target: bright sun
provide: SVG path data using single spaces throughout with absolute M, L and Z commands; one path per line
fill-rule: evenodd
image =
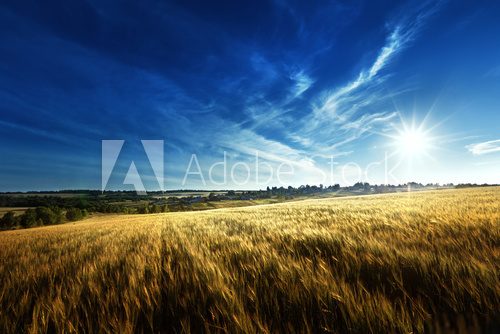
M 429 139 L 426 133 L 418 129 L 405 129 L 396 137 L 396 141 L 400 152 L 412 156 L 419 155 L 425 153 L 429 145 Z

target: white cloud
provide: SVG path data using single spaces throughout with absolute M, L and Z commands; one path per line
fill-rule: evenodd
M 297 139 L 304 136 L 312 137 L 316 149 L 326 145 L 328 150 L 334 147 L 338 149 L 341 145 L 351 142 L 375 126 L 382 125 L 395 116 L 394 112 L 380 112 L 370 113 L 365 110 L 372 107 L 384 99 L 381 92 L 375 88 L 383 79 L 376 76 L 384 68 L 391 59 L 405 44 L 408 34 L 407 32 L 403 38 L 400 32 L 400 28 L 396 28 L 389 36 L 386 45 L 381 48 L 379 54 L 370 67 L 360 72 L 355 80 L 333 90 L 323 92 L 313 105 L 313 113 L 305 119 L 303 126 L 297 129 L 297 133 L 292 135 L 296 141 L 303 142 Z
M 500 139 L 496 140 L 495 140 L 479 143 L 471 144 L 466 146 L 466 150 L 467 149 L 474 155 L 482 155 L 496 152 L 500 152 Z
M 335 111 L 339 105 L 354 94 L 361 88 L 375 81 L 377 75 L 383 68 L 387 66 L 394 56 L 404 48 L 414 37 L 420 28 L 421 22 L 412 24 L 400 25 L 395 27 L 388 37 L 385 45 L 381 49 L 376 59 L 369 68 L 361 71 L 356 79 L 339 88 L 338 88 L 324 98 L 322 104 L 316 109 L 316 113 L 329 113 L 329 111 Z
M 245 91 L 247 97 L 242 103 L 247 119 L 240 122 L 212 116 L 204 115 L 197 137 L 202 146 L 206 147 L 208 156 L 221 149 L 235 154 L 246 162 L 251 162 L 256 152 L 259 151 L 259 158 L 276 165 L 286 161 L 301 172 L 296 175 L 320 175 L 321 167 L 316 165 L 316 159 L 335 157 L 352 153 L 348 146 L 366 134 L 384 130 L 398 114 L 388 109 L 386 102 L 393 98 L 394 92 L 386 92 L 381 85 L 387 77 L 382 72 L 405 47 L 413 40 L 428 16 L 434 11 L 435 7 L 425 9 L 421 7 L 413 16 L 404 18 L 395 24 L 390 24 L 393 28 L 388 33 L 385 44 L 381 46 L 374 60 L 350 80 L 332 89 L 326 90 L 313 97 L 312 104 L 297 117 L 294 112 L 294 106 L 291 102 L 310 90 L 314 82 L 305 69 L 296 67 L 289 72 L 285 65 L 272 63 L 259 53 L 255 53 L 250 57 L 251 67 L 262 76 L 258 82 L 254 82 L 254 89 Z M 286 75 L 290 80 L 284 96 L 274 97 L 266 93 L 267 88 Z M 304 117 L 305 111 L 312 111 Z
M 244 104 L 246 104 L 245 111 L 249 119 L 246 123 L 246 127 L 254 131 L 265 129 L 281 128 L 283 123 L 291 119 L 293 117 L 286 115 L 292 110 L 289 105 L 293 100 L 298 98 L 314 84 L 314 80 L 303 69 L 290 73 L 289 78 L 292 84 L 287 89 L 289 93 L 284 98 L 273 101 L 267 100 L 264 93 L 252 93 Z
M 388 112 L 380 112 L 382 113 L 366 114 L 362 115 L 361 117 L 357 119 L 343 125 L 341 129 L 350 129 L 354 130 L 360 134 L 361 134 L 370 130 L 375 126 L 386 123 L 391 120 L 397 117 L 398 114 L 395 112 L 386 113 Z
M 398 26 L 392 33 L 389 37 L 387 45 L 382 48 L 376 60 L 373 64 L 368 72 L 367 79 L 368 80 L 374 77 L 386 64 L 390 60 L 392 55 L 398 51 L 402 45 L 406 42 L 400 35 Z
M 314 82 L 309 76 L 302 71 L 295 73 L 290 76 L 290 79 L 294 81 L 295 84 L 292 88 L 292 94 L 294 98 L 295 98 L 301 95 L 311 87 L 311 86 Z
M 441 2 L 432 2 L 428 1 L 421 4 L 412 15 L 401 18 L 388 25 L 393 27 L 387 36 L 386 41 L 371 64 L 360 71 L 354 79 L 333 89 L 322 91 L 312 104 L 312 113 L 294 128 L 294 132 L 289 134 L 289 138 L 295 142 L 302 143 L 311 142 L 309 146 L 318 152 L 337 149 L 361 137 L 364 133 L 382 130 L 398 114 L 392 111 L 380 111 L 388 107 L 383 104 L 395 96 L 390 92 L 385 91 L 381 85 L 389 76 L 381 75 L 382 70 L 386 69 L 395 56 L 407 47 L 415 38 L 429 17 L 439 9 Z

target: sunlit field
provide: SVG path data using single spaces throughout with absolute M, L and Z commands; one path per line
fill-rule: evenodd
M 491 187 L 300 201 L 280 204 L 206 211 L 147 215 L 121 215 L 96 217 L 76 223 L 0 233 L 0 332 L 68 332 L 212 332 L 243 333 L 292 332 L 377 333 L 400 332 L 471 332 L 497 329 L 500 316 L 500 187 Z

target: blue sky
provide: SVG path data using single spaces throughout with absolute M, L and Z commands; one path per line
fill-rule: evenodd
M 252 189 L 275 185 L 352 183 L 361 180 L 373 183 L 434 182 L 500 182 L 500 6 L 492 1 L 319 1 L 315 3 L 279 0 L 266 2 L 146 1 L 135 2 L 85 1 L 3 1 L 0 9 L 0 191 L 101 188 L 101 140 L 125 140 L 106 189 L 131 189 L 122 183 L 133 160 L 147 189 L 159 188 L 140 140 L 164 140 L 165 188 Z M 419 150 L 400 139 L 410 132 L 419 134 L 414 138 Z M 226 174 L 220 164 L 211 169 L 212 183 L 208 174 L 212 164 L 222 161 L 226 151 Z M 281 164 L 282 179 L 276 178 Z M 256 169 L 256 151 L 260 168 Z

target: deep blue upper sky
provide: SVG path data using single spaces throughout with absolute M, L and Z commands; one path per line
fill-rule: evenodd
M 285 160 L 295 172 L 282 180 L 283 185 L 351 183 L 361 178 L 373 183 L 417 181 L 424 182 L 500 182 L 500 5 L 492 1 L 316 1 L 220 1 L 20 1 L 2 1 L 0 16 L 0 191 L 82 188 L 101 188 L 101 140 L 118 139 L 126 140 L 107 189 L 124 189 L 123 178 L 133 160 L 148 189 L 158 188 L 140 141 L 144 139 L 164 140 L 166 188 L 257 188 L 279 184 L 275 173 L 269 182 L 255 182 L 255 151 L 259 151 L 259 161 L 269 163 L 258 172 L 263 180 Z M 209 165 L 222 160 L 227 151 L 228 173 L 237 162 L 250 164 L 251 180 L 242 186 L 230 180 L 222 186 L 208 180 Z M 393 153 L 402 147 L 393 136 L 405 127 L 418 127 L 425 134 L 426 150 L 417 154 Z M 182 182 L 193 153 L 196 157 L 207 183 L 192 173 Z M 243 181 L 246 170 L 240 165 L 234 169 L 235 180 Z M 212 169 L 216 182 L 222 181 L 222 166 Z M 392 174 L 385 179 L 384 157 Z

